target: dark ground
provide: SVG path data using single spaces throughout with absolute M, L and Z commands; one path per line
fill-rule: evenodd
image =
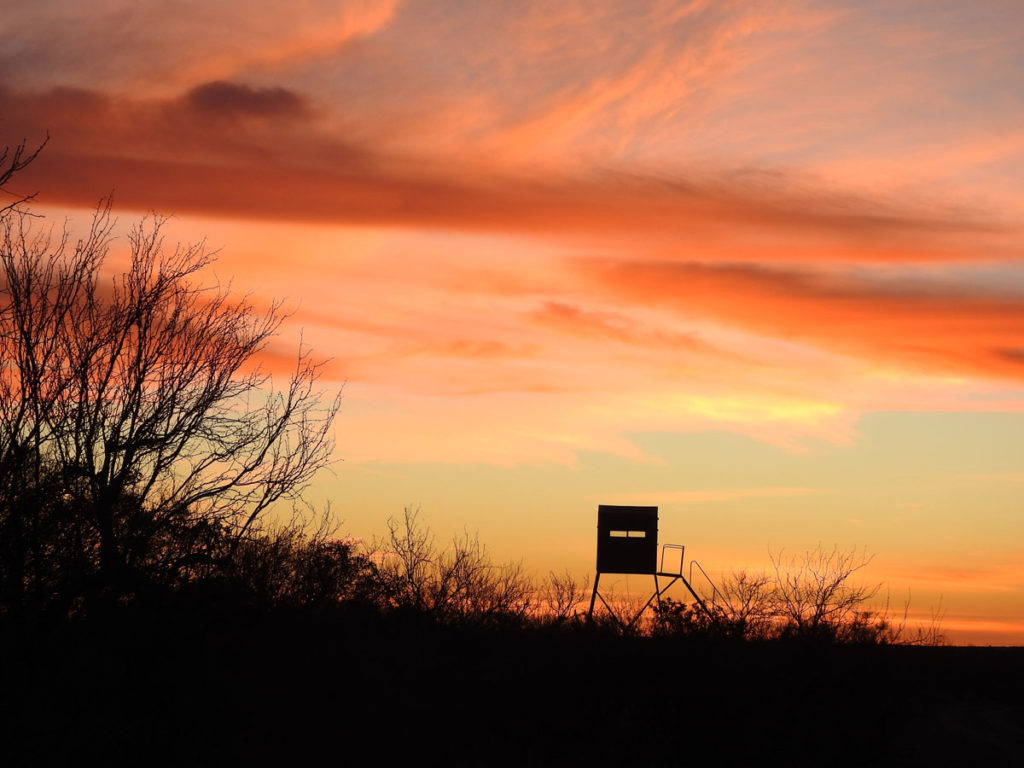
M 237 615 L 189 609 L 147 613 L 123 611 L 56 629 L 3 633 L 0 705 L 4 732 L 2 765 L 162 765 L 403 765 L 544 766 L 775 765 L 1024 766 L 1024 648 L 923 648 L 724 643 L 677 638 L 626 638 L 584 629 L 445 628 L 412 614 L 382 616 L 371 610 Z

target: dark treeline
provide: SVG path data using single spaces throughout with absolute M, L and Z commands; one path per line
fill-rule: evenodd
M 0 703 L 7 765 L 67 765 L 95 759 L 104 764 L 161 765 L 394 764 L 457 765 L 675 765 L 708 760 L 718 765 L 1012 765 L 1024 755 L 1020 693 L 1024 677 L 1024 651 L 1012 649 L 729 642 L 691 636 L 628 636 L 575 623 L 522 626 L 448 624 L 415 609 L 382 611 L 357 601 L 316 608 L 276 608 L 188 599 L 151 607 L 119 606 L 27 638 L 4 633 Z
M 550 608 L 523 609 L 532 599 L 504 583 L 519 578 L 514 568 L 490 565 L 472 538 L 440 551 L 409 515 L 391 525 L 399 541 L 384 561 L 349 543 L 290 526 L 252 538 L 228 570 L 176 587 L 96 602 L 76 613 L 29 624 L 7 621 L 1 636 L 0 708 L 7 752 L 15 765 L 65 765 L 92 758 L 105 764 L 204 765 L 347 763 L 528 766 L 595 765 L 678 765 L 704 759 L 719 765 L 1012 765 L 1024 755 L 1024 649 L 962 648 L 858 642 L 836 634 L 745 636 L 679 617 L 695 607 L 671 602 L 641 632 L 626 632 L 607 619 L 588 622 L 578 609 L 562 615 Z

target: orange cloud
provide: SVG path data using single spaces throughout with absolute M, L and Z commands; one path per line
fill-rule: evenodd
M 928 563 L 917 565 L 913 568 L 891 569 L 894 577 L 906 582 L 926 588 L 957 592 L 987 592 L 1001 594 L 1006 593 L 1017 594 L 1024 586 L 1024 567 L 1019 562 L 1009 561 L 1004 557 L 998 557 L 990 555 L 982 565 L 969 562 L 955 565 Z
M 98 82 L 119 93 L 133 89 L 164 93 L 206 81 L 230 78 L 243 71 L 283 65 L 333 53 L 349 41 L 381 30 L 392 20 L 399 0 L 295 0 L 286 6 L 272 0 L 251 0 L 243 5 L 227 0 L 179 0 L 173 7 L 151 6 L 127 0 L 106 0 L 102 3 L 43 2 L 30 5 L 18 4 L 5 9 L 0 28 L 4 28 L 4 43 L 0 52 L 0 70 L 6 82 L 16 82 L 35 87 L 57 84 L 89 88 Z
M 110 58 L 140 64 L 119 78 L 101 55 L 76 79 L 70 61 L 84 59 L 85 43 L 55 52 L 47 76 L 7 79 L 21 89 L 0 92 L 4 129 L 14 136 L 52 134 L 50 147 L 16 182 L 19 191 L 40 191 L 42 203 L 88 206 L 113 189 L 118 206 L 207 217 L 193 231 L 205 232 L 223 215 L 234 218 L 227 268 L 265 290 L 304 297 L 301 315 L 341 349 L 335 375 L 429 393 L 587 392 L 579 412 L 619 409 L 615 418 L 636 425 L 791 423 L 847 434 L 853 411 L 865 407 L 981 407 L 942 377 L 970 375 L 1019 379 L 1018 297 L 957 284 L 967 262 L 1019 262 L 1024 234 L 1004 207 L 977 204 L 956 185 L 904 196 L 901 185 L 850 183 L 858 154 L 875 154 L 883 138 L 895 158 L 906 149 L 905 121 L 889 124 L 871 110 L 934 76 L 874 78 L 881 65 L 835 36 L 872 18 L 870 12 L 793 2 L 764 8 L 741 3 L 565 2 L 556 9 L 507 5 L 485 18 L 430 4 L 352 3 L 325 5 L 309 0 L 288 21 L 275 13 L 239 22 L 241 39 L 253 34 L 249 53 L 228 47 L 223 61 L 203 33 L 187 44 L 203 51 L 196 64 L 171 62 L 162 46 L 113 52 Z M 410 235 L 399 263 L 394 250 L 354 263 L 347 243 L 294 263 L 312 241 L 299 237 L 254 261 L 247 229 L 276 223 L 283 229 L 370 229 Z M 1017 152 L 1012 141 L 999 151 L 958 154 L 957 175 Z M 943 262 L 949 279 L 922 288 L 907 275 Z M 897 49 L 905 40 L 897 33 L 870 41 L 871 49 Z M 228 25 L 238 12 L 214 2 L 207 13 Z M 480 247 L 445 256 L 456 238 L 472 238 Z M 142 88 L 158 72 L 171 73 L 159 89 Z M 7 66 L 16 40 L 0 44 Z M 277 23 L 281 41 L 261 38 Z M 919 169 L 936 158 L 922 149 Z M 833 160 L 843 173 L 821 175 Z
M 641 505 L 646 504 L 659 504 L 682 503 L 691 504 L 725 502 L 746 499 L 773 498 L 786 498 L 799 496 L 816 495 L 823 493 L 820 489 L 781 486 L 774 487 L 714 489 L 634 493 L 612 495 L 610 499 L 616 503 Z
M 635 321 L 623 314 L 615 312 L 584 310 L 577 306 L 559 302 L 550 301 L 530 315 L 535 322 L 561 332 L 598 340 L 613 341 L 633 346 L 695 350 L 709 350 L 709 346 L 699 340 L 692 334 L 666 330 L 652 330 L 639 327 Z
M 970 375 L 1024 380 L 1024 292 L 1012 287 L 973 291 L 948 283 L 930 284 L 920 280 L 873 279 L 846 272 L 801 271 L 740 264 L 701 264 L 692 262 L 583 260 L 579 266 L 608 293 L 637 302 L 667 306 L 687 317 L 709 317 L 767 336 L 798 340 L 847 354 L 914 369 L 958 375 Z
M 785 201 L 738 188 L 725 191 L 709 186 L 667 184 L 655 179 L 552 183 L 481 174 L 453 180 L 448 174 L 404 176 L 379 169 L 370 155 L 340 143 L 324 152 L 339 162 L 326 170 L 311 170 L 312 158 L 284 161 L 254 146 L 220 154 L 218 158 L 170 160 L 171 151 L 159 158 L 62 151 L 56 138 L 44 154 L 17 178 L 17 189 L 42 190 L 45 203 L 88 206 L 113 189 L 122 208 L 298 221 L 410 226 L 453 230 L 534 233 L 588 240 L 600 234 L 617 238 L 613 243 L 624 248 L 631 237 L 663 244 L 674 238 L 712 259 L 740 251 L 748 258 L 866 261 L 957 259 L 973 254 L 1002 254 L 1017 238 L 1016 233 L 969 219 L 953 222 L 895 210 L 880 214 L 869 205 L 862 211 L 853 200 L 843 211 L 798 194 Z M 755 232 L 789 233 L 803 241 L 785 248 L 774 242 L 758 243 Z M 196 153 L 215 155 L 220 143 L 211 135 Z M 188 151 L 189 135 L 180 136 L 180 149 Z M 247 167 L 237 159 L 241 153 L 249 155 Z M 835 239 L 845 237 L 848 242 L 836 246 Z

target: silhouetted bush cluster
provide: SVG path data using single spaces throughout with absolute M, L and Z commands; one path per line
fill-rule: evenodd
M 871 605 L 881 587 L 855 582 L 855 575 L 871 561 L 870 557 L 856 551 L 826 550 L 820 547 L 792 557 L 773 556 L 773 572 L 767 573 L 735 572 L 712 588 L 707 600 L 688 604 L 668 599 L 655 607 L 650 633 L 660 636 L 707 636 L 725 640 L 817 642 L 878 645 L 887 644 L 939 645 L 944 641 L 940 627 L 941 617 L 936 615 L 928 626 L 909 629 L 907 619 L 909 605 L 905 605 L 902 616 L 894 617 L 887 604 L 879 609 Z
M 30 539 L 38 548 L 22 561 L 33 566 L 22 573 L 21 615 L 63 619 L 86 615 L 96 602 L 160 606 L 172 595 L 206 606 L 266 611 L 311 609 L 330 610 L 355 605 L 377 612 L 417 614 L 434 624 L 463 626 L 572 627 L 605 633 L 645 634 L 658 638 L 696 638 L 718 641 L 936 645 L 942 641 L 938 626 L 908 631 L 905 618 L 894 620 L 887 609 L 873 610 L 866 605 L 878 589 L 855 585 L 851 579 L 869 560 L 850 552 L 816 550 L 776 564 L 775 574 L 734 573 L 701 602 L 664 599 L 635 627 L 626 629 L 615 617 L 599 609 L 591 619 L 583 611 L 589 595 L 584 584 L 570 574 L 552 574 L 539 585 L 516 563 L 493 563 L 479 537 L 462 534 L 443 547 L 413 508 L 388 523 L 389 534 L 364 546 L 354 540 L 338 538 L 324 521 L 310 529 L 301 518 L 277 527 L 251 528 L 243 538 L 220 539 L 217 527 L 166 528 L 164 536 L 189 535 L 191 545 L 204 536 L 204 552 L 223 551 L 221 558 L 197 558 L 182 569 L 135 561 L 125 547 L 137 578 L 129 590 L 125 581 L 113 596 L 95 591 L 90 579 L 96 565 L 81 554 L 92 528 L 81 525 L 82 516 L 62 507 L 70 502 L 40 489 L 27 519 L 35 528 Z M 144 521 L 144 509 L 138 504 L 125 504 L 122 541 L 131 544 L 130 532 Z M 9 619 L 13 614 L 13 602 L 7 594 L 1 610 Z M 11 581 L 11 559 L 2 560 L 5 584 Z M 624 608 L 624 616 L 636 611 L 635 605 Z M 166 551 L 176 551 L 177 545 L 170 540 Z
M 519 563 L 497 564 L 492 562 L 478 536 L 466 533 L 453 539 L 449 547 L 439 547 L 431 530 L 419 523 L 417 511 L 407 507 L 402 518 L 388 520 L 388 536 L 370 545 L 374 579 L 379 587 L 374 591 L 383 598 L 381 607 L 389 609 L 409 609 L 422 612 L 442 622 L 483 624 L 523 622 L 532 614 L 537 604 L 534 586 Z

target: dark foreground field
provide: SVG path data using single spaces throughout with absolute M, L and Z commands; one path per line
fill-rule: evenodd
M 170 609 L 156 613 L 119 613 L 54 630 L 4 634 L 2 679 L 3 765 L 113 765 L 602 765 L 828 765 L 970 766 L 1024 765 L 1024 649 L 934 648 L 727 644 L 682 639 L 625 638 L 582 628 L 513 629 L 440 627 L 415 614 L 382 615 L 372 610 L 239 615 Z

